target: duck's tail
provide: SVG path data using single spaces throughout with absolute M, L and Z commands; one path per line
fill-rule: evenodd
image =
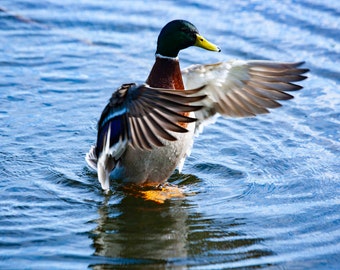
M 109 179 L 111 171 L 112 171 L 116 164 L 115 160 L 109 155 L 105 153 L 101 153 L 99 159 L 97 157 L 96 151 L 96 147 L 92 146 L 87 154 L 86 153 L 85 159 L 88 165 L 98 173 L 98 179 L 100 183 L 103 190 L 108 191 L 110 186 L 110 182 Z
M 88 153 L 86 154 L 85 159 L 87 163 L 90 167 L 96 171 L 97 171 L 97 159 L 96 148 L 95 146 L 91 146 L 91 147 Z

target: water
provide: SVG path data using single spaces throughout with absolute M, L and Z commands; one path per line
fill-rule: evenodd
M 231 1 L 224 3 L 197 0 L 176 2 L 136 1 L 34 1 L 2 0 L 0 4 L 0 129 L 0 269 L 141 269 L 211 269 L 234 268 L 297 269 L 336 269 L 340 267 L 340 135 L 340 68 L 340 6 L 339 1 Z M 153 63 L 157 35 L 164 23 L 176 18 L 183 18 L 193 22 L 204 36 L 221 47 L 222 53 L 212 53 L 194 47 L 180 53 L 182 67 L 197 63 L 210 63 L 232 59 L 267 59 L 283 61 L 306 61 L 306 67 L 310 68 L 309 79 L 302 82 L 304 90 L 294 93 L 296 97 L 268 115 L 244 119 L 220 119 L 197 138 L 192 154 L 187 160 L 183 174 L 175 173 L 170 180 L 185 189 L 185 199 L 173 199 L 160 204 L 134 197 L 119 189 L 110 196 L 102 194 L 95 174 L 85 166 L 84 155 L 96 137 L 96 122 L 112 91 L 122 83 L 144 81 Z

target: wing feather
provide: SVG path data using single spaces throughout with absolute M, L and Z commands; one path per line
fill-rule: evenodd
M 258 114 L 268 113 L 270 109 L 276 108 L 282 106 L 277 100 L 287 100 L 294 97 L 286 92 L 299 90 L 303 87 L 294 83 L 308 78 L 303 74 L 309 71 L 308 69 L 299 67 L 305 62 L 287 63 L 268 61 L 248 61 L 234 60 L 227 62 L 223 62 L 207 65 L 195 65 L 182 70 L 183 80 L 186 88 L 196 88 L 202 85 L 207 86 L 200 92 L 208 96 L 207 98 L 199 102 L 194 102 L 193 105 L 200 105 L 204 107 L 195 113 L 195 117 L 198 119 L 196 128 L 205 121 L 217 114 L 228 116 L 237 117 L 254 116 Z
M 148 119 L 152 125 L 151 126 L 155 134 L 167 140 L 172 141 L 176 141 L 177 139 L 166 130 L 171 130 L 169 127 L 164 125 L 164 121 L 163 123 L 158 116 L 154 113 L 150 115 L 150 116 Z
M 157 129 L 155 128 L 159 126 L 157 125 L 156 127 L 152 122 L 152 120 L 150 120 L 152 116 L 151 115 L 148 117 L 144 117 L 142 118 L 143 122 L 143 127 L 152 145 L 154 145 L 160 147 L 165 146 L 157 136 L 159 134 Z M 161 136 L 161 137 L 165 138 L 162 136 Z
M 151 150 L 152 148 L 152 143 L 151 145 L 152 140 L 153 139 L 148 136 L 147 130 L 145 126 L 145 122 L 143 121 L 143 117 L 139 117 L 134 119 L 136 123 L 137 131 L 137 135 L 140 139 L 141 144 L 140 147 L 140 148 L 148 150 Z
M 152 88 L 145 84 L 137 86 L 136 84 L 123 84 L 117 91 L 113 93 L 109 102 L 103 111 L 98 124 L 98 133 L 95 151 L 88 159 L 91 166 L 94 166 L 93 157 L 99 157 L 103 153 L 117 161 L 124 152 L 128 144 L 141 149 L 150 150 L 155 146 L 161 147 L 163 145 L 161 138 L 172 141 L 177 139 L 168 131 L 183 133 L 188 131 L 179 125 L 181 123 L 189 123 L 197 120 L 183 115 L 183 112 L 189 112 L 196 111 L 202 108 L 202 105 L 191 105 L 191 103 L 198 102 L 207 97 L 203 94 L 199 94 L 203 87 L 186 91 L 181 91 L 170 89 Z

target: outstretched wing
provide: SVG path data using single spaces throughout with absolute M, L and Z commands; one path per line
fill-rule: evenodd
M 254 116 L 258 114 L 269 113 L 268 109 L 280 107 L 282 105 L 276 100 L 287 100 L 294 97 L 286 92 L 302 89 L 302 87 L 293 83 L 308 78 L 302 75 L 310 70 L 299 68 L 304 62 L 292 63 L 284 63 L 269 61 L 250 61 L 232 60 L 234 61 L 224 62 L 208 65 L 195 65 L 182 70 L 183 80 L 186 88 L 196 88 L 202 85 L 207 85 L 202 91 L 208 97 L 199 103 L 203 103 L 203 109 L 195 113 L 195 117 L 198 119 L 196 127 L 198 127 L 201 123 L 217 114 L 228 116 L 237 117 Z
M 134 147 L 149 150 L 156 146 L 163 146 L 161 138 L 172 141 L 177 140 L 169 131 L 182 133 L 188 131 L 179 124 L 196 121 L 196 119 L 184 115 L 183 113 L 200 110 L 203 107 L 199 105 L 190 105 L 190 103 L 199 102 L 207 96 L 198 93 L 203 87 L 192 90 L 184 91 L 157 88 L 153 88 L 145 84 L 137 86 L 136 84 L 123 84 L 117 91 L 113 93 L 111 99 L 103 111 L 98 124 L 98 133 L 96 146 L 92 148 L 86 157 L 87 162 L 92 168 L 96 168 L 96 164 L 97 160 L 103 153 L 117 161 L 125 151 L 128 144 Z

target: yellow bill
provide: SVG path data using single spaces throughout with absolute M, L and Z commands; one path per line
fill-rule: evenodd
M 195 46 L 203 48 L 207 50 L 219 52 L 222 50 L 219 47 L 205 39 L 204 37 L 198 34 L 196 34 L 196 41 L 194 45 Z

